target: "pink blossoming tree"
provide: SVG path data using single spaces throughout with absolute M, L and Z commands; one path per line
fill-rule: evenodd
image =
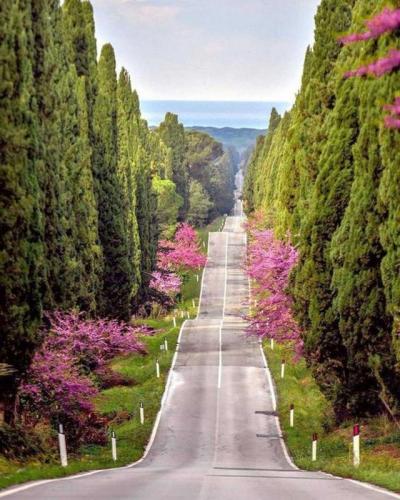
M 172 241 L 162 240 L 159 243 L 157 270 L 152 273 L 152 279 L 150 283 L 150 287 L 159 292 L 171 298 L 178 294 L 181 288 L 185 273 L 189 270 L 199 269 L 205 265 L 206 257 L 201 253 L 199 244 L 197 234 L 193 227 L 186 223 L 182 223 L 179 227 Z
M 68 430 L 71 446 L 84 442 L 103 442 L 105 438 L 105 420 L 96 414 L 93 399 L 98 393 L 98 386 L 93 375 L 96 370 L 103 368 L 114 357 L 118 355 L 144 351 L 142 344 L 138 340 L 136 335 L 143 330 L 115 320 L 95 320 L 85 319 L 77 313 L 68 313 L 57 312 L 46 315 L 50 325 L 49 332 L 43 332 L 45 338 L 41 347 L 36 353 L 29 371 L 19 390 L 19 399 L 24 410 L 25 422 L 33 426 L 45 420 L 55 424 L 61 421 Z
M 246 267 L 248 275 L 252 282 L 252 296 L 255 300 L 249 319 L 250 323 L 248 331 L 262 338 L 272 338 L 280 342 L 289 341 L 294 343 L 297 353 L 301 352 L 303 343 L 300 330 L 293 316 L 292 309 L 292 299 L 287 291 L 290 273 L 298 261 L 298 253 L 294 247 L 288 243 L 276 239 L 272 230 L 260 230 L 260 220 L 262 216 L 259 212 L 256 217 L 249 221 L 248 226 L 249 241 Z

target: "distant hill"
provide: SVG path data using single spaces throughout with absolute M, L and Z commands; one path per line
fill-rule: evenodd
M 266 130 L 246 128 L 234 128 L 228 127 L 220 128 L 210 127 L 194 126 L 189 129 L 205 133 L 211 136 L 216 140 L 220 142 L 227 147 L 234 147 L 241 155 L 247 150 L 254 147 L 257 137 L 261 135 L 265 134 Z

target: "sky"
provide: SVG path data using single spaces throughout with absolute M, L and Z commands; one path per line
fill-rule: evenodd
M 130 72 L 134 85 L 142 99 L 257 101 L 285 101 L 292 102 L 299 88 L 306 46 L 313 42 L 314 16 L 320 0 L 92 0 L 95 16 L 98 47 L 109 41 L 114 46 L 118 67 L 123 66 Z

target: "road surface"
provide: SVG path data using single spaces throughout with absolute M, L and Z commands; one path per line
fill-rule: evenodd
M 210 234 L 208 262 L 204 274 L 198 319 L 185 322 L 179 349 L 155 438 L 145 459 L 135 466 L 86 474 L 76 477 L 23 486 L 8 497 L 20 500 L 56 500 L 60 499 L 111 500 L 300 500 L 381 500 L 395 495 L 320 473 L 300 471 L 293 466 L 287 456 L 273 409 L 273 398 L 258 340 L 244 336 L 245 324 L 241 318 L 248 298 L 248 281 L 241 268 L 246 243 L 240 199 L 238 195 L 235 210 L 236 216 L 228 217 L 223 232 Z

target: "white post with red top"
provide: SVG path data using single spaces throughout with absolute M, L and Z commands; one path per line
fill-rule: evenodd
M 283 379 L 285 375 L 285 360 L 282 360 L 281 367 L 281 379 Z
M 359 424 L 355 424 L 353 428 L 353 465 L 357 468 L 360 464 L 360 428 Z

